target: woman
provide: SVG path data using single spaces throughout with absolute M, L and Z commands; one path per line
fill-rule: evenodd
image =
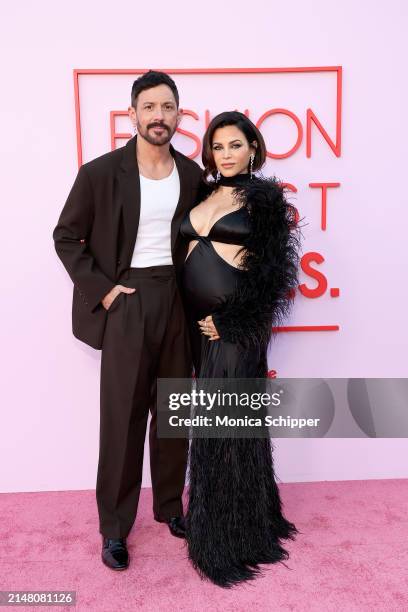
M 190 243 L 183 269 L 183 294 L 190 320 L 195 371 L 198 378 L 262 378 L 267 376 L 267 349 L 273 326 L 282 321 L 290 308 L 290 292 L 296 286 L 299 240 L 294 208 L 287 203 L 281 186 L 276 179 L 259 178 L 253 174 L 265 163 L 266 149 L 262 134 L 246 116 L 238 112 L 224 112 L 212 119 L 204 137 L 202 158 L 205 167 L 200 202 L 182 221 L 180 233 Z M 289 557 L 281 545 L 280 539 L 294 538 L 297 528 L 282 516 L 281 502 L 274 474 L 270 439 L 201 439 L 195 438 L 191 441 L 189 470 L 190 478 L 189 501 L 186 517 L 186 535 L 189 557 L 201 576 L 225 588 L 259 574 L 259 564 L 279 562 Z

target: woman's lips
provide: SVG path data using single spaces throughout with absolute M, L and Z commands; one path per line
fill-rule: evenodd
M 226 168 L 230 168 L 236 164 L 232 163 L 229 163 L 231 164 L 222 164 L 222 167 Z

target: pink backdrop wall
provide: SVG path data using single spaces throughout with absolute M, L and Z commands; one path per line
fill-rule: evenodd
M 2 208 L 2 340 L 1 491 L 25 491 L 94 488 L 96 477 L 99 417 L 99 353 L 79 342 L 71 334 L 71 283 L 55 253 L 51 235 L 77 170 L 77 157 L 72 69 L 77 68 L 154 68 L 343 66 L 342 156 L 336 158 L 316 128 L 312 128 L 312 157 L 307 159 L 305 139 L 292 157 L 269 161 L 264 174 L 273 173 L 298 188 L 291 200 L 306 218 L 304 253 L 317 250 L 326 259 L 318 268 L 327 278 L 329 287 L 339 287 L 341 296 L 332 299 L 327 292 L 315 300 L 298 294 L 289 325 L 339 324 L 338 332 L 281 333 L 270 351 L 270 366 L 286 377 L 407 377 L 407 367 L 406 194 L 403 183 L 406 173 L 407 109 L 406 54 L 407 3 L 401 2 L 342 2 L 341 11 L 325 1 L 277 3 L 238 1 L 232 6 L 210 1 L 196 13 L 188 2 L 141 5 L 124 0 L 117 11 L 107 2 L 35 3 L 21 2 L 2 9 L 3 32 L 0 41 L 2 69 Z M 249 109 L 253 120 L 270 108 L 287 107 L 300 118 L 305 129 L 306 108 L 313 108 L 331 137 L 335 138 L 335 83 L 332 74 L 272 75 L 176 76 L 182 107 L 195 110 L 201 119 L 186 118 L 181 127 L 202 136 L 204 108 L 213 114 L 229 108 Z M 283 481 L 408 477 L 406 439 L 280 440 L 275 443 L 277 471 Z M 109 111 L 127 109 L 132 76 L 80 77 L 84 160 L 110 150 Z M 277 153 L 292 147 L 297 135 L 291 120 L 280 117 L 265 124 L 262 132 Z M 340 182 L 342 186 L 329 192 L 326 232 L 320 230 L 321 193 L 307 185 L 321 181 Z M 185 153 L 192 151 L 192 141 L 177 135 L 173 144 Z M 311 289 L 317 284 L 304 273 L 301 278 Z M 147 461 L 143 484 L 150 485 Z M 117 126 L 129 131 L 126 120 Z

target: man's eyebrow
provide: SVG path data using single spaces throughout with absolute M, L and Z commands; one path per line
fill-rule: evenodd
M 231 144 L 235 142 L 242 142 L 241 140 L 237 138 L 237 139 L 232 140 L 228 143 Z M 213 142 L 213 147 L 216 144 L 221 144 L 223 143 L 217 142 Z
M 175 102 L 171 100 L 166 101 L 162 102 L 162 104 L 175 104 Z M 156 102 L 150 101 L 147 101 L 143 102 L 143 104 L 153 104 Z

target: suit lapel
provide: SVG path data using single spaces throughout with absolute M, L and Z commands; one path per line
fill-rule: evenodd
M 189 168 L 187 168 L 183 158 L 171 145 L 170 147 L 170 151 L 174 158 L 178 171 L 180 183 L 180 196 L 171 223 L 171 248 L 173 255 L 179 231 L 180 224 L 184 215 L 187 211 L 190 200 L 191 185 Z
M 140 215 L 140 184 L 139 171 L 136 158 L 136 135 L 129 140 L 124 149 L 119 179 L 119 185 L 123 209 L 124 243 L 123 251 L 125 267 L 129 267 L 130 265 L 136 239 Z
M 123 252 L 126 267 L 130 266 L 137 235 L 140 216 L 140 210 L 141 200 L 139 171 L 137 163 L 136 152 L 136 146 L 137 136 L 133 136 L 127 143 L 124 148 L 123 156 L 120 168 L 119 180 L 120 192 L 123 205 L 124 240 Z M 191 185 L 189 168 L 187 168 L 182 156 L 170 144 L 170 152 L 174 159 L 177 167 L 180 183 L 180 193 L 179 198 L 171 223 L 171 249 L 173 254 L 177 240 L 180 224 L 184 213 L 187 212 Z

